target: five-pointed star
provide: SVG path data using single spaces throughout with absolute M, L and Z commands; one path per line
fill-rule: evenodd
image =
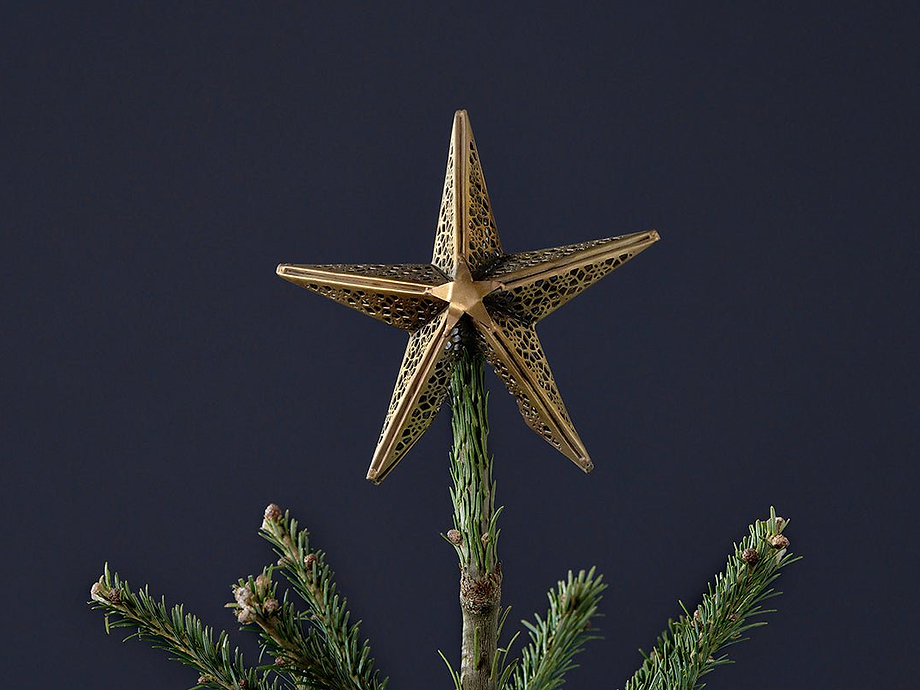
M 502 252 L 475 142 L 465 110 L 455 113 L 432 264 L 278 265 L 278 276 L 411 333 L 382 431 L 366 478 L 379 484 L 427 429 L 448 392 L 450 376 L 464 332 L 475 336 L 475 343 L 515 397 L 526 424 L 588 473 L 594 466 L 567 413 L 534 329 L 536 323 L 580 292 L 660 239 L 654 230 L 548 249 L 511 254 Z

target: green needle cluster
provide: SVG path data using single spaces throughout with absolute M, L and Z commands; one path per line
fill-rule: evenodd
M 789 523 L 771 509 L 769 518 L 750 525 L 748 536 L 735 546 L 724 571 L 718 574 L 699 604 L 691 613 L 681 604 L 684 613 L 676 620 L 669 620 L 667 628 L 659 637 L 654 649 L 644 656 L 646 660 L 625 686 L 626 690 L 688 690 L 703 687 L 700 678 L 717 667 L 732 662 L 722 651 L 730 645 L 746 640 L 746 632 L 767 622 L 751 618 L 774 611 L 761 606 L 765 601 L 782 594 L 772 587 L 782 568 L 799 559 L 788 554 L 789 541 L 782 533 Z
M 245 667 L 239 650 L 230 647 L 228 632 L 220 632 L 215 642 L 213 629 L 203 625 L 197 617 L 185 613 L 181 605 L 168 609 L 163 599 L 155 600 L 146 589 L 133 593 L 127 582 L 107 569 L 91 590 L 91 605 L 105 613 L 107 630 L 114 627 L 134 627 L 137 631 L 129 637 L 149 638 L 155 646 L 170 651 L 176 660 L 195 669 L 199 673 L 195 687 L 228 690 L 275 690 L 280 687 L 301 690 L 385 690 L 386 682 L 375 669 L 367 642 L 360 640 L 359 623 L 351 623 L 346 599 L 340 594 L 322 550 L 312 550 L 307 530 L 298 529 L 297 522 L 273 504 L 266 509 L 261 533 L 274 547 L 279 559 L 276 565 L 266 566 L 258 576 L 239 580 L 232 588 L 234 601 L 228 604 L 244 628 L 256 631 L 261 637 L 262 657 L 274 658 L 274 662 L 255 669 Z M 283 575 L 289 586 L 278 601 L 278 584 L 271 579 L 276 571 Z M 300 609 L 289 600 L 293 594 L 305 604 Z

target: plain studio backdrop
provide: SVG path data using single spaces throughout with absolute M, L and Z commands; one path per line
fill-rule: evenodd
M 3 21 L 3 360 L 3 687 L 182 688 L 197 676 L 141 642 L 122 643 L 84 603 L 104 563 L 232 633 L 255 662 L 255 644 L 225 609 L 231 583 L 273 560 L 257 533 L 264 505 L 275 500 L 307 524 L 330 561 L 392 688 L 448 687 L 450 680 L 436 652 L 459 656 L 456 559 L 438 534 L 450 528 L 448 409 L 380 488 L 364 480 L 405 345 L 406 335 L 275 277 L 277 263 L 426 262 L 430 258 L 453 112 L 469 110 L 505 250 L 522 251 L 657 228 L 663 240 L 539 324 L 539 333 L 569 411 L 598 468 L 588 477 L 525 427 L 510 396 L 490 371 L 492 446 L 503 516 L 500 549 L 512 622 L 546 608 L 544 592 L 569 570 L 597 565 L 611 585 L 603 601 L 602 640 L 590 643 L 567 680 L 572 688 L 621 688 L 682 600 L 692 607 L 750 522 L 775 505 L 802 560 L 784 572 L 769 625 L 729 651 L 738 663 L 707 676 L 711 688 L 907 687 L 916 676 L 917 293 L 917 12 L 911 3 L 643 3 L 584 6 L 478 7 L 454 3 L 313 5 L 129 3 L 87 10 L 82 4 L 6 6 Z

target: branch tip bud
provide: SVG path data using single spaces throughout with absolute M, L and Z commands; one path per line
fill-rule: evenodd
M 770 545 L 775 549 L 785 549 L 789 547 L 790 543 L 788 538 L 781 534 L 777 534 L 770 537 L 769 540 Z
M 741 555 L 741 559 L 750 566 L 754 566 L 760 559 L 760 555 L 758 550 L 753 548 L 745 548 Z
M 238 610 L 236 616 L 239 623 L 244 624 L 248 624 L 253 622 L 253 609 L 247 606 L 244 606 Z
M 247 586 L 238 586 L 240 587 L 235 587 L 233 591 L 236 602 L 242 607 L 246 607 L 250 602 L 252 598 L 252 590 Z
M 271 503 L 266 507 L 264 512 L 263 529 L 267 529 L 270 523 L 279 523 L 283 517 L 283 513 L 281 509 L 277 504 Z

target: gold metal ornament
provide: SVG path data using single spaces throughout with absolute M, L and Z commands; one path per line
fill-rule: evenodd
M 430 425 L 448 392 L 451 372 L 462 347 L 478 347 L 514 397 L 527 425 L 588 473 L 594 466 L 567 413 L 534 328 L 535 324 L 579 293 L 656 242 L 660 236 L 653 230 L 536 251 L 506 254 L 502 250 L 467 112 L 460 110 L 454 118 L 432 264 L 378 264 L 278 265 L 277 274 L 286 280 L 411 333 L 367 479 L 380 484 Z

